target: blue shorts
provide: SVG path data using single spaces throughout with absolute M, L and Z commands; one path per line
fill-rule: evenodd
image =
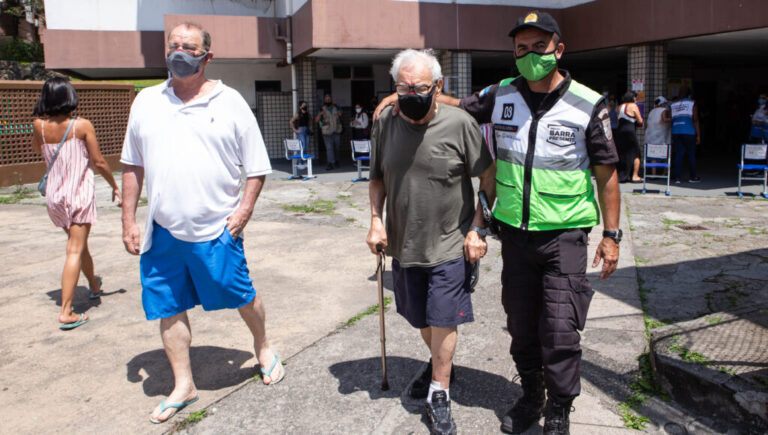
M 401 267 L 396 259 L 392 259 L 392 267 L 394 290 L 397 310 L 413 327 L 421 329 L 431 326 L 448 328 L 464 323 L 473 321 L 473 313 L 469 278 L 472 270 L 471 264 L 462 257 L 431 267 Z
M 192 308 L 200 303 L 206 311 L 228 308 L 238 308 L 251 302 L 256 294 L 250 278 L 241 238 L 234 240 L 226 227 L 219 237 L 211 241 L 195 243 L 182 241 L 173 237 L 168 230 L 154 222 L 151 249 L 140 256 L 140 269 L 143 306 L 147 320 L 167 318 Z

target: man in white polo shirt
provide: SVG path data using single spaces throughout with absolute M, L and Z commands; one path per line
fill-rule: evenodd
M 123 240 L 128 253 L 141 256 L 140 267 L 143 306 L 148 320 L 160 319 L 161 337 L 174 374 L 175 389 L 152 413 L 150 422 L 163 423 L 199 397 L 192 376 L 189 355 L 191 336 L 187 310 L 199 304 L 206 310 L 237 308 L 253 335 L 255 349 L 265 384 L 278 383 L 285 373 L 276 351 L 271 348 L 266 336 L 264 305 L 252 286 L 243 249 L 242 235 L 271 166 L 256 119 L 240 94 L 219 81 L 205 79 L 205 69 L 213 57 L 210 47 L 210 36 L 200 25 L 185 23 L 174 28 L 169 35 L 166 62 L 172 78 L 162 84 L 143 90 L 133 102 L 122 155 L 124 200 L 123 215 Z M 145 239 L 140 245 L 140 231 L 135 219 L 136 208 L 145 176 L 149 201 Z M 247 177 L 244 194 L 240 199 L 241 167 Z

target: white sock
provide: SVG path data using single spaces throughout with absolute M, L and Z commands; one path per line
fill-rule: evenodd
M 432 402 L 432 395 L 434 391 L 445 391 L 447 400 L 450 401 L 450 399 L 449 388 L 443 388 L 441 383 L 437 381 L 433 380 L 432 380 L 430 384 L 429 390 L 427 398 L 427 401 L 430 405 Z

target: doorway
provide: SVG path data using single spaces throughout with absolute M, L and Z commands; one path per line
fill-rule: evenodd
M 353 108 L 355 104 L 360 104 L 365 109 L 369 103 L 375 96 L 375 82 L 372 80 L 351 80 L 351 107 Z

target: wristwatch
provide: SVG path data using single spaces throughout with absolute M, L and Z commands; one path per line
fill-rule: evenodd
M 469 227 L 469 231 L 476 231 L 481 238 L 484 238 L 491 232 L 487 229 L 481 228 L 473 225 Z
M 606 238 L 612 238 L 619 245 L 622 239 L 623 233 L 621 229 L 619 229 L 615 231 L 611 231 L 605 230 L 603 232 L 603 237 Z

